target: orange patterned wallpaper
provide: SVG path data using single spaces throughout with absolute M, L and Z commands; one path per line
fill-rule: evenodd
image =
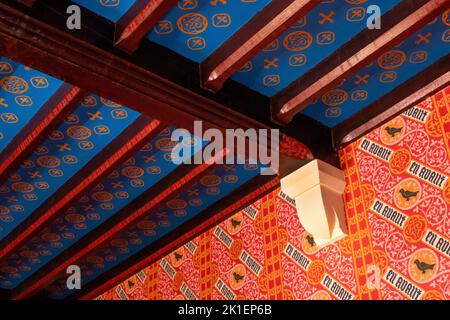
M 318 250 L 313 239 L 300 225 L 296 210 L 282 193 L 273 193 L 256 202 L 250 207 L 192 241 L 143 271 L 102 295 L 98 299 L 342 299 L 450 299 L 450 169 L 450 87 L 343 149 L 340 155 L 347 182 L 345 197 L 350 236 Z

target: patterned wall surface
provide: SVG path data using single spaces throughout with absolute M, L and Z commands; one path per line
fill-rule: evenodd
M 199 62 L 203 61 L 259 11 L 272 1 L 268 0 L 180 0 L 171 12 L 159 22 L 148 36 L 149 39 L 155 42 L 167 47 L 180 54 L 194 61 Z
M 84 276 L 83 283 L 88 283 L 100 275 L 159 239 L 166 234 L 203 211 L 219 200 L 227 196 L 234 190 L 259 175 L 261 168 L 257 165 L 219 165 L 197 182 L 193 183 L 190 187 L 175 198 L 170 200 L 164 205 L 122 232 L 105 245 L 79 263 Z M 62 298 L 71 293 L 67 288 L 65 276 L 49 288 L 50 297 Z
M 389 122 L 343 150 L 340 155 L 347 182 L 345 196 L 349 235 L 338 242 L 318 249 L 312 237 L 302 228 L 291 200 L 278 193 L 271 194 L 224 222 L 102 295 L 98 299 L 336 299 L 450 299 L 450 127 L 450 86 L 448 88 Z
M 91 10 L 113 22 L 117 22 L 132 6 L 137 0 L 72 0 L 76 3 Z
M 29 68 L 3 57 L 0 57 L 0 122 L 1 126 L 0 133 L 0 151 L 2 151 L 47 101 L 61 86 L 62 82 L 56 79 Z
M 450 53 L 450 16 L 448 11 L 408 38 L 396 47 L 389 50 L 371 64 L 350 77 L 337 88 L 326 93 L 315 103 L 310 105 L 303 113 L 331 127 L 345 120 L 358 111 L 368 106 L 406 81 Z
M 375 4 L 379 6 L 383 15 L 401 1 L 399 0 L 390 1 L 328 0 L 322 2 L 303 18 L 293 25 L 283 34 L 231 78 L 267 96 L 272 96 L 277 93 L 311 69 L 360 32 L 366 28 L 367 12 L 368 7 Z
M 62 124 L 54 131 L 48 137 L 7 181 L 4 185 L 0 186 L 0 240 L 16 227 L 84 166 L 138 117 L 139 113 L 102 98 L 92 95 L 88 95 L 72 114 L 67 115 Z

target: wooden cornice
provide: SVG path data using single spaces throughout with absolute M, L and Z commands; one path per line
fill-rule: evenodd
M 161 18 L 163 18 L 178 1 L 179 0 L 145 0 L 141 1 L 137 1 L 116 24 L 115 46 L 129 53 L 133 52 L 138 48 L 140 43 L 145 36 L 155 25 Z
M 48 199 L 0 242 L 0 262 L 16 251 L 46 226 L 63 213 L 81 197 L 85 195 L 112 172 L 117 167 L 142 148 L 147 143 L 159 134 L 165 128 L 159 120 L 150 120 L 148 117 L 142 116 L 136 120 L 115 139 L 110 143 L 84 167 L 61 187 Z
M 386 95 L 344 121 L 333 128 L 334 144 L 335 149 L 340 149 L 362 137 L 366 134 L 410 108 L 418 104 L 425 99 L 433 95 L 450 84 L 450 55 L 448 55 L 434 64 Z
M 167 235 L 128 259 L 85 286 L 82 291 L 74 293 L 69 299 L 92 299 L 123 281 L 172 252 L 181 246 L 227 219 L 236 213 L 254 203 L 255 199 L 259 199 L 280 187 L 280 183 L 277 176 L 258 176 L 236 190 L 231 194 L 214 204 Z
M 4 184 L 11 174 L 15 172 L 20 166 L 32 153 L 47 137 L 47 135 L 57 128 L 66 115 L 70 113 L 78 104 L 84 96 L 86 92 L 77 87 L 72 86 L 67 84 L 63 84 L 38 111 L 35 115 L 20 131 L 12 140 L 0 154 L 0 185 Z
M 106 243 L 122 231 L 150 213 L 191 186 L 191 184 L 205 176 L 218 165 L 214 162 L 212 163 L 205 163 L 198 165 L 182 165 L 167 177 L 140 196 L 136 200 L 121 210 L 110 219 L 99 227 L 91 232 L 72 247 L 56 258 L 49 264 L 40 270 L 24 282 L 17 288 L 13 291 L 14 299 L 25 299 L 30 297 L 52 281 L 70 265 L 75 264 Z M 216 155 L 214 159 L 224 158 L 228 151 L 224 150 Z
M 200 69 L 202 81 L 202 86 L 206 89 L 216 92 L 221 89 L 225 81 L 241 68 L 253 57 L 274 41 L 288 28 L 302 17 L 306 15 L 310 10 L 320 3 L 321 0 L 277 0 L 270 3 L 241 28 L 232 36 L 200 65 Z
M 291 122 L 294 116 L 316 100 L 329 90 L 340 84 L 345 79 L 367 65 L 389 48 L 393 47 L 421 28 L 450 7 L 450 0 L 404 0 L 382 17 L 382 30 L 372 30 L 366 29 L 315 67 L 272 98 L 271 106 L 274 121 L 284 124 Z

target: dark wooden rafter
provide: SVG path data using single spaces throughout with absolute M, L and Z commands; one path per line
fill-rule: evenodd
M 402 85 L 384 96 L 367 107 L 333 128 L 334 143 L 336 149 L 340 149 L 349 144 L 355 141 L 371 131 L 405 111 L 409 108 L 415 106 L 428 97 L 431 96 L 449 85 L 450 81 L 450 55 L 448 55 L 406 82 Z
M 6 147 L 0 154 L 0 185 L 4 184 L 11 174 L 15 172 L 19 167 L 46 138 L 53 130 L 57 128 L 66 115 L 70 113 L 78 104 L 84 96 L 86 92 L 77 87 L 72 86 L 68 84 L 63 84 L 48 100 L 38 111 L 35 115 L 21 130 Z
M 159 183 L 147 191 L 99 227 L 91 232 L 71 248 L 56 258 L 49 264 L 40 270 L 15 289 L 13 294 L 15 299 L 24 299 L 28 298 L 53 281 L 57 275 L 64 272 L 69 265 L 75 264 L 95 250 L 99 248 L 125 229 L 135 223 L 185 190 L 189 188 L 192 184 L 211 172 L 218 165 L 214 162 L 197 165 L 182 165 Z M 218 159 L 222 158 L 227 154 L 228 150 L 223 150 L 215 155 L 213 159 Z
M 179 0 L 143 0 L 136 2 L 116 24 L 115 46 L 129 53 L 134 52 L 138 48 L 140 43 L 145 36 L 155 25 L 159 20 L 163 18 L 178 1 Z
M 241 129 L 246 130 L 250 128 L 265 129 L 271 129 L 270 125 L 252 119 L 238 112 L 225 107 L 221 104 L 163 78 L 134 63 L 127 58 L 105 49 L 101 49 L 90 43 L 33 18 L 22 12 L 0 3 L 0 54 L 67 81 L 81 86 L 85 89 L 127 106 L 147 115 L 153 116 L 164 122 L 173 124 L 179 128 L 184 128 L 192 132 L 195 120 L 202 120 L 204 129 L 214 128 L 221 130 L 224 134 L 226 129 Z
M 270 3 L 258 13 L 246 24 L 242 27 L 200 65 L 200 69 L 202 82 L 202 86 L 206 89 L 216 92 L 221 89 L 225 81 L 241 68 L 253 57 L 274 41 L 288 28 L 321 2 L 321 0 L 277 0 Z
M 87 90 L 148 115 L 153 116 L 166 123 L 172 123 L 178 127 L 192 131 L 195 120 L 203 120 L 205 129 L 210 128 L 217 128 L 221 129 L 230 128 L 269 128 L 269 127 L 231 110 L 226 108 L 220 104 L 173 83 L 139 66 L 128 60 L 109 51 L 98 48 L 91 44 L 54 27 L 39 21 L 7 5 L 0 3 L 0 54 L 56 77 L 63 78 L 68 82 L 82 87 Z
M 28 7 L 32 7 L 35 4 L 36 0 L 15 0 L 15 1 Z
M 229 218 L 234 214 L 254 203 L 255 199 L 259 199 L 280 187 L 280 183 L 277 176 L 258 176 L 233 192 L 233 193 L 219 201 L 163 238 L 122 263 L 89 284 L 81 291 L 76 293 L 69 298 L 74 299 L 81 299 L 85 300 L 94 298 L 145 268 L 149 266 L 191 240 Z
M 17 251 L 21 246 L 32 238 L 41 230 L 54 220 L 52 219 L 61 215 L 81 197 L 85 195 L 91 190 L 121 164 L 138 151 L 165 128 L 159 120 L 152 120 L 145 116 L 141 116 L 136 120 L 115 139 L 109 144 L 85 166 L 70 179 L 36 210 L 0 242 L 0 263 L 11 254 Z
M 421 28 L 450 7 L 450 0 L 404 0 L 382 17 L 382 30 L 365 30 L 326 59 L 272 98 L 272 113 L 274 121 L 282 124 L 286 124 L 292 121 L 293 117 L 319 98 L 329 90 L 334 88 L 351 75 L 370 63 L 388 49 L 396 45 Z

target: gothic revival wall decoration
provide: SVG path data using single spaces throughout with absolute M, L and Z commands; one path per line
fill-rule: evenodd
M 366 27 L 366 11 L 368 6 L 372 4 L 379 5 L 383 14 L 399 3 L 399 0 L 391 1 L 323 1 L 308 14 L 291 27 L 268 47 L 261 52 L 240 71 L 233 76 L 235 80 L 267 96 L 273 96 L 327 57 Z
M 319 100 L 305 109 L 304 113 L 328 126 L 332 127 L 348 118 L 353 114 L 367 106 L 406 81 L 416 74 L 422 71 L 450 53 L 450 36 L 448 14 L 443 14 L 408 38 L 398 46 L 386 52 L 366 67 L 348 79 L 337 88 L 328 92 Z
M 450 145 L 449 141 L 450 87 L 365 136 L 342 151 L 340 155 L 347 182 L 345 197 L 349 235 L 337 243 L 318 250 L 313 238 L 300 225 L 292 201 L 283 194 L 275 193 L 256 202 L 250 207 L 224 222 L 97 298 L 100 299 L 334 299 L 449 299 L 450 287 L 447 279 L 450 272 L 450 235 L 448 226 L 450 205 L 449 194 L 449 165 Z
M 0 96 L 0 120 L 2 124 L 0 132 L 0 152 L 4 149 L 27 123 L 35 115 L 39 109 L 61 86 L 62 82 L 37 71 L 24 66 L 4 57 L 0 57 L 0 85 L 1 89 Z
M 266 6 L 272 0 L 240 0 L 236 1 L 218 0 L 180 0 L 177 6 L 155 26 L 154 30 L 148 35 L 148 39 L 167 47 L 178 53 L 188 58 L 197 62 L 201 62 L 207 57 L 235 32 L 247 22 L 260 10 Z

